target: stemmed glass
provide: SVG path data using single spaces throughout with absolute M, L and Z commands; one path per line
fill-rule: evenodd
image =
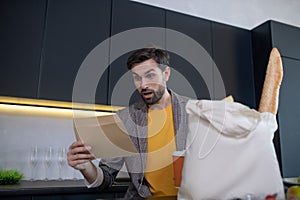
M 34 174 L 36 166 L 37 166 L 38 160 L 38 147 L 36 146 L 32 147 L 31 146 L 30 155 L 30 159 L 31 171 L 31 175 L 30 179 L 32 182 L 35 178 Z
M 66 148 L 62 147 L 60 147 L 58 153 L 58 157 L 59 173 L 59 180 L 62 180 L 62 172 L 64 165 L 65 167 L 66 161 Z
M 50 169 L 50 168 L 52 164 L 53 154 L 53 150 L 52 146 L 49 146 L 48 148 L 47 146 L 45 159 L 46 169 L 46 175 L 45 180 L 48 180 L 48 176 Z

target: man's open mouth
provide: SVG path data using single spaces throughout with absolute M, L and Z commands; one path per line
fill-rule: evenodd
M 142 93 L 143 97 L 146 99 L 152 98 L 154 94 L 152 91 L 145 91 L 143 92 Z

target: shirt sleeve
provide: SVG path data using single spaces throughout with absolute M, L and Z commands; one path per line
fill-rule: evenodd
M 89 188 L 92 188 L 100 186 L 102 184 L 104 177 L 103 172 L 100 167 L 96 167 L 97 169 L 97 177 L 96 179 L 93 183 L 89 184 L 85 179 L 84 181 L 85 185 Z

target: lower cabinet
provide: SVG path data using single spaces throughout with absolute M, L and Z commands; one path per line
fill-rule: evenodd
M 30 200 L 76 200 L 88 200 L 105 199 L 112 199 L 120 197 L 120 198 L 124 196 L 121 196 L 121 194 L 106 193 L 104 193 L 106 194 L 75 194 L 65 195 L 67 194 L 61 195 L 42 195 L 32 196 L 32 199 Z
M 20 181 L 20 183 L 15 185 L 0 185 L 0 200 L 91 200 L 110 199 L 123 198 L 128 188 L 129 180 L 126 178 L 117 178 L 116 182 L 109 188 L 103 190 L 99 190 L 99 188 L 87 188 L 84 184 L 84 180 L 72 180 L 58 181 L 54 180 L 48 181 Z
M 1 196 L 0 194 L 0 200 L 30 200 L 33 198 L 30 196 Z
M 52 194 L 39 195 L 11 196 L 0 196 L 0 200 L 83 200 L 110 199 L 120 198 L 124 197 L 124 193 L 98 193 L 96 194 L 60 194 L 50 195 Z

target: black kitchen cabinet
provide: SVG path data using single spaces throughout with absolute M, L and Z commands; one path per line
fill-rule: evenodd
M 259 102 L 262 90 L 263 83 L 268 62 L 270 53 L 273 47 L 276 47 L 279 51 L 282 57 L 300 60 L 300 53 L 299 49 L 300 43 L 300 28 L 270 20 L 260 25 L 254 29 L 252 31 L 253 58 L 254 66 L 255 87 L 257 107 Z
M 261 81 L 265 74 L 258 71 L 252 71 L 252 61 L 257 67 L 257 62 L 266 62 L 268 57 L 258 53 L 270 47 L 260 46 L 259 50 L 251 51 L 251 34 L 256 32 L 259 28 L 253 32 L 246 30 L 151 6 L 127 0 L 105 0 L 101 1 L 93 0 L 79 0 L 17 1 L 12 1 L 1 1 L 1 13 L 4 17 L 0 19 L 5 31 L 0 32 L 2 41 L 1 51 L 5 56 L 0 62 L 2 67 L 0 91 L 1 95 L 68 101 L 72 101 L 73 86 L 81 65 L 92 50 L 104 41 L 108 41 L 103 52 L 99 57 L 104 64 L 98 65 L 95 60 L 95 73 L 91 72 L 86 77 L 85 83 L 82 87 L 82 96 L 76 101 L 93 103 L 93 99 L 86 99 L 86 91 L 95 85 L 90 82 L 91 76 L 100 76 L 95 93 L 95 102 L 100 104 L 127 105 L 131 102 L 139 99 L 132 81 L 131 75 L 127 73 L 126 62 L 128 55 L 136 47 L 156 45 L 167 49 L 172 45 L 180 44 L 180 41 L 173 41 L 168 32 L 165 28 L 182 33 L 199 43 L 215 62 L 222 77 L 227 95 L 232 94 L 236 100 L 252 107 L 256 107 L 260 96 Z M 203 75 L 196 70 L 186 57 L 179 55 L 175 52 L 171 52 L 171 66 L 173 70 L 169 83 L 170 88 L 181 94 L 201 99 L 213 98 L 218 99 L 225 97 L 219 91 L 216 82 L 216 72 L 209 68 L 210 63 L 206 63 L 201 66 L 209 69 L 207 81 L 203 81 Z M 140 32 L 133 32 L 145 34 L 133 35 L 129 40 L 119 40 L 122 35 L 135 30 L 145 30 Z M 274 34 L 274 38 L 279 38 L 277 44 L 283 44 L 292 43 L 290 39 Z M 274 23 L 268 31 L 277 29 L 286 25 Z M 293 50 L 285 55 L 298 57 L 297 51 Z M 198 52 L 190 52 L 189 55 L 201 58 Z M 141 29 L 145 27 L 155 27 L 160 30 L 151 29 Z M 260 56 L 262 61 L 251 58 L 253 52 L 253 58 Z M 255 90 L 253 84 L 253 73 L 256 77 L 255 82 Z M 297 30 L 293 29 L 293 35 L 297 35 Z M 101 69 L 103 73 L 99 73 L 96 69 Z M 253 34 L 254 41 L 257 34 Z
M 32 197 L 30 195 L 18 196 L 9 196 L 1 197 L 1 196 L 0 194 L 0 199 L 3 200 L 32 200 Z
M 255 108 L 255 96 L 253 74 L 252 51 L 251 36 L 251 32 L 247 30 L 213 22 L 212 24 L 213 56 L 214 61 L 220 73 L 225 89 L 226 95 L 232 95 L 236 101 L 244 104 L 252 108 Z M 217 83 L 215 83 L 214 92 L 215 90 L 215 98 L 220 99 L 224 97 Z M 215 81 L 217 80 L 216 75 L 214 71 Z
M 296 59 L 300 60 L 300 53 L 299 49 L 300 45 L 300 28 L 285 24 L 273 21 L 270 21 L 270 26 L 272 34 L 272 38 L 271 36 L 273 47 L 278 47 L 282 56 L 284 57 Z
M 41 51 L 42 47 L 43 35 L 46 7 L 46 0 L 30 0 L 26 1 L 18 0 L 2 0 L 0 3 L 0 24 L 1 28 L 0 35 L 0 52 L 1 56 L 0 63 L 1 68 L 0 75 L 0 95 L 8 96 L 12 96 L 33 98 L 37 98 L 40 68 Z
M 110 61 L 111 63 L 109 71 L 109 79 L 108 104 L 125 106 L 136 100 L 141 99 L 135 90 L 131 75 L 128 71 L 126 65 L 127 59 L 131 52 L 138 48 L 155 45 L 160 47 L 165 48 L 165 34 L 162 30 L 165 26 L 165 10 L 158 8 L 141 4 L 127 0 L 113 0 L 112 11 L 111 34 Z M 146 27 L 155 27 L 161 30 L 157 32 L 147 29 L 141 29 Z M 126 31 L 135 31 L 137 32 L 132 33 L 128 39 Z
M 190 57 L 183 55 L 179 55 L 183 52 L 192 58 L 201 58 L 201 52 L 194 50 L 193 47 L 186 44 L 190 38 L 195 41 L 191 42 L 195 45 L 200 45 L 208 56 L 212 55 L 211 21 L 210 21 L 187 15 L 170 11 L 166 11 L 166 28 L 171 30 L 173 32 L 167 32 L 166 37 L 167 42 L 166 47 L 167 50 L 173 49 L 177 52 L 170 52 L 170 65 L 172 70 L 171 76 L 168 83 L 169 87 L 178 93 L 196 99 L 211 99 L 210 92 L 214 91 L 212 85 L 213 79 L 212 62 L 207 66 L 194 66 L 189 59 Z M 204 74 L 199 71 L 199 67 L 203 68 L 207 68 L 208 76 L 206 82 L 203 78 Z M 179 39 L 174 35 L 173 31 L 179 32 L 178 35 L 185 34 Z M 188 49 L 185 52 L 184 48 Z M 184 38 L 188 36 L 188 39 Z M 213 99 L 213 92 L 212 97 Z
M 19 64 L 13 63 L 11 68 L 5 68 L 5 77 L 2 81 L 0 94 L 20 97 L 26 96 L 35 98 L 68 101 L 72 101 L 74 82 L 79 73 L 80 67 L 92 50 L 104 41 L 108 41 L 104 47 L 103 53 L 98 56 L 102 64 L 97 64 L 97 59 L 93 62 L 95 72 L 91 71 L 87 74 L 81 89 L 82 95 L 74 101 L 91 103 L 119 105 L 127 105 L 140 98 L 135 89 L 131 76 L 126 67 L 126 61 L 130 53 L 137 48 L 154 45 L 168 49 L 172 46 L 180 44 L 181 41 L 174 41 L 166 29 L 176 31 L 189 37 L 201 46 L 207 54 L 215 61 L 224 80 L 226 94 L 232 94 L 239 101 L 252 107 L 253 101 L 253 89 L 251 85 L 252 76 L 251 71 L 251 58 L 250 32 L 242 29 L 216 23 L 195 17 L 127 0 L 106 0 L 102 1 L 92 0 L 85 1 L 81 0 L 48 0 L 41 4 L 41 13 L 40 26 L 35 26 L 40 32 L 40 38 L 35 35 L 29 41 L 39 47 L 36 65 L 30 65 L 28 83 L 20 84 L 27 77 L 25 71 L 15 76 L 14 71 L 18 68 Z M 168 84 L 175 92 L 198 99 L 219 99 L 225 97 L 218 94 L 218 88 L 215 83 L 216 77 L 210 62 L 202 62 L 199 68 L 205 68 L 207 72 L 205 82 L 203 75 L 189 61 L 189 56 L 201 60 L 201 55 L 196 51 L 190 51 L 186 57 L 177 52 L 171 52 L 171 66 L 173 70 Z M 86 94 L 96 83 L 98 87 L 95 93 L 95 101 Z M 128 32 L 133 33 L 129 40 L 118 40 Z M 99 82 L 91 82 L 92 77 L 99 77 Z M 104 73 L 99 73 L 96 69 L 100 69 Z M 20 5 L 14 1 L 13 6 Z M 28 1 L 26 5 L 32 5 Z M 182 46 L 177 47 L 182 50 Z M 27 53 L 31 52 L 22 50 Z
M 300 135 L 299 137 L 300 123 L 300 106 L 299 102 L 300 96 L 299 92 L 300 82 L 299 76 L 300 72 L 300 60 L 293 59 L 282 57 L 284 75 L 281 87 L 280 94 L 278 117 L 280 140 L 281 151 L 282 167 L 283 177 L 295 177 L 299 176 L 300 172 L 300 166 L 299 155 L 297 155 L 299 151 Z
M 292 26 L 273 21 L 268 21 L 252 30 L 253 53 L 254 67 L 254 72 L 257 104 L 259 103 L 260 98 L 270 53 L 273 47 L 276 47 L 279 51 L 281 55 L 283 66 L 283 79 L 280 91 L 279 102 L 279 107 L 277 116 L 278 122 L 278 129 L 274 138 L 274 142 L 283 177 L 298 176 L 300 173 L 300 161 L 296 157 L 295 152 L 297 152 L 299 148 L 300 137 L 296 130 L 299 130 L 300 108 L 297 101 L 300 97 L 299 93 L 297 92 L 300 85 L 299 77 L 300 71 L 299 51 L 297 49 L 299 45 L 300 37 L 300 29 Z
M 75 79 L 84 60 L 94 48 L 109 37 L 110 33 L 110 24 L 111 0 L 49 0 L 47 6 L 47 15 L 45 31 L 45 38 L 42 59 L 38 98 L 55 100 L 72 101 L 72 94 Z M 80 88 L 82 93 L 81 98 L 76 99 L 77 102 L 93 103 L 107 104 L 107 88 L 108 74 L 106 69 L 108 66 L 109 46 L 106 44 L 103 54 L 99 55 L 99 59 L 104 59 L 105 65 L 98 65 L 94 60 L 92 64 L 96 66 L 87 73 L 84 84 Z M 98 84 L 96 95 L 96 99 L 91 99 L 86 96 L 86 92 L 92 87 L 97 87 L 90 81 L 93 75 L 99 75 L 101 78 Z M 97 68 L 101 68 L 105 73 L 99 74 Z
M 80 194 L 56 195 L 38 195 L 32 196 L 32 200 L 75 200 L 73 199 L 80 200 L 95 200 L 101 198 L 108 199 L 112 199 L 115 197 L 114 194 L 101 194 L 99 191 L 99 194 Z
M 271 51 L 272 47 L 271 36 L 270 22 L 266 22 L 252 30 L 252 45 L 254 72 L 255 90 L 256 104 L 256 108 L 258 109 L 262 91 L 266 71 L 269 59 L 269 55 Z
M 53 180 L 47 181 L 29 181 L 21 180 L 19 184 L 13 185 L 0 185 L 0 199 L 7 200 L 75 200 L 73 199 L 79 200 L 112 199 L 124 197 L 126 191 L 129 183 L 127 178 L 117 178 L 114 184 L 110 187 L 101 191 L 97 188 L 87 188 L 83 180 L 71 180 L 57 181 Z

